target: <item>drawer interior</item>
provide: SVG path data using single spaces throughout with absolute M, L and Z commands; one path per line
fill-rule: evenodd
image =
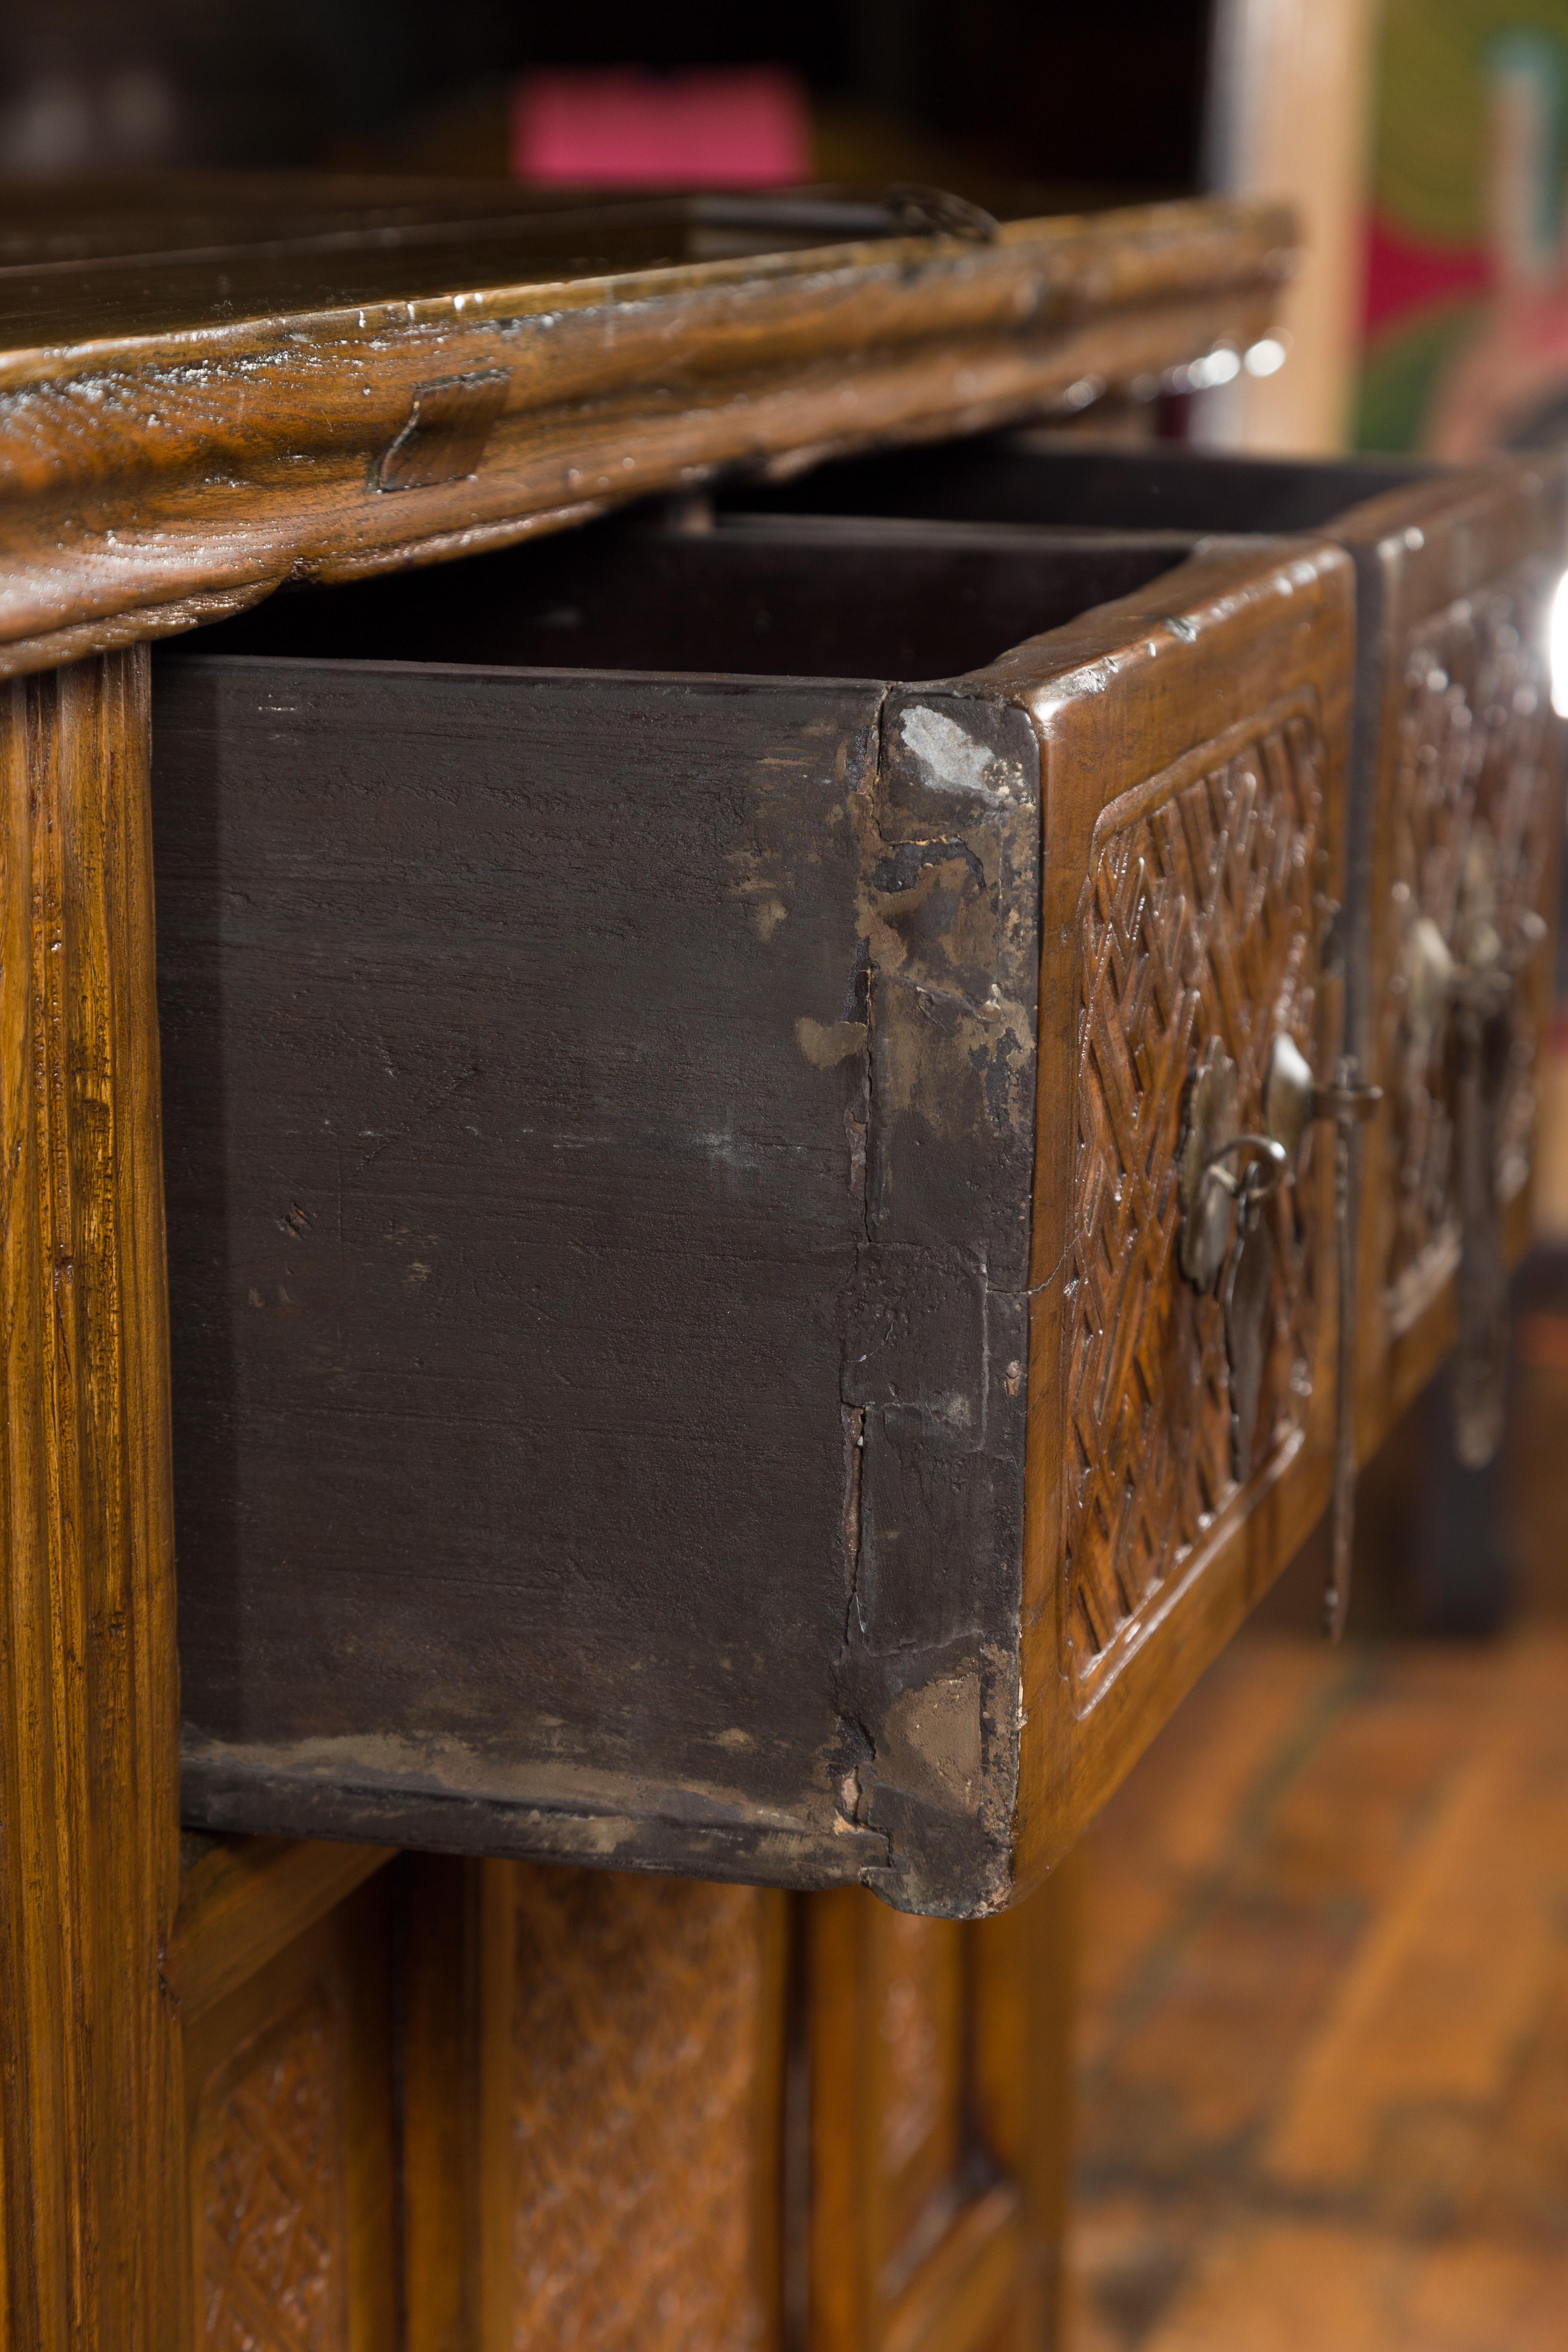
M 1057 527 L 1272 533 L 1318 530 L 1362 501 L 1427 478 L 1436 469 L 1421 460 L 1245 457 L 1166 446 L 1144 449 L 1087 445 L 1059 435 L 1013 433 L 828 464 L 782 487 L 737 486 L 726 495 L 734 509 L 849 515 L 924 517 Z
M 1037 531 L 984 526 L 763 517 L 723 519 L 717 528 L 689 532 L 638 518 L 609 522 L 494 554 L 378 580 L 285 594 L 182 644 L 181 651 L 328 659 L 914 680 L 949 677 L 984 666 L 1011 647 L 1146 584 L 1184 560 L 1194 541 L 1184 532 Z

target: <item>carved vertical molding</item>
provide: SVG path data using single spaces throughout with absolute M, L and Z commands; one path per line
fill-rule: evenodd
M 804 1898 L 810 2087 L 809 2340 L 814 2352 L 910 2352 L 912 2347 L 985 2345 L 987 2352 L 1045 2352 L 1053 2345 L 1068 2152 L 1067 2137 L 1068 2004 L 1061 1995 L 1072 1959 L 1055 1880 L 1011 1911 L 974 1923 L 896 1914 L 862 1889 L 835 1889 Z
M 175 2321 L 177 2066 L 173 2014 L 158 1970 L 176 1893 L 176 1701 L 167 1404 L 167 1349 L 149 806 L 147 655 L 138 648 L 7 686 L 0 701 L 0 1296 L 4 1451 L 0 1462 L 0 2189 L 4 2208 L 0 2334 L 33 2352 L 167 2352 Z

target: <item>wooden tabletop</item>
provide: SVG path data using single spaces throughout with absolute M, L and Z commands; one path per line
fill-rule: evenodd
M 506 184 L 201 175 L 0 187 L 0 507 L 8 560 L 0 582 L 0 674 L 28 670 L 215 618 L 291 579 L 327 578 L 459 555 L 741 465 L 773 470 L 885 440 L 972 430 L 1158 376 L 1222 342 L 1241 348 L 1266 331 L 1291 258 L 1292 223 L 1279 207 L 1205 201 L 996 222 L 913 195 L 826 190 L 781 196 L 602 196 L 528 192 Z

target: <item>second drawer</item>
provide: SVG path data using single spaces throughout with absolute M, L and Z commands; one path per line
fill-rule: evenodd
M 1526 1244 L 1538 1099 L 1537 1052 L 1548 1021 L 1563 810 L 1561 731 L 1551 712 L 1548 614 L 1564 567 L 1568 459 L 1549 452 L 1450 469 L 1405 459 L 1304 461 L 1095 446 L 1080 438 L 1022 433 L 825 467 L 772 496 L 785 508 L 1036 526 L 1322 532 L 1345 549 L 1357 569 L 1358 656 L 1348 838 L 1347 958 L 1349 1041 L 1384 1101 L 1365 1142 L 1361 1231 L 1359 1450 L 1369 1454 L 1458 1336 L 1456 1395 L 1460 1454 L 1484 1460 L 1500 1433 L 1505 1360 L 1503 1276 Z

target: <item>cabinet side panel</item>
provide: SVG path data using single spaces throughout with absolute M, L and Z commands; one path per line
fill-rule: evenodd
M 936 2210 L 950 2196 L 966 2149 L 964 1940 L 969 1931 L 960 1922 L 921 1918 L 881 1910 L 871 1924 L 882 1990 L 876 2025 L 879 2084 L 879 2149 L 885 2262 L 906 2265 L 930 2234 Z
M 216 1827 L 272 1829 L 799 1880 L 852 1878 L 887 1847 L 843 1812 L 838 1670 L 848 1597 L 844 1318 L 862 1234 L 867 1048 L 859 890 L 878 688 L 209 659 L 168 666 L 159 700 L 160 991 L 167 1082 L 187 1812 Z
M 344 2099 L 334 2021 L 323 1989 L 314 1984 L 242 2051 L 217 2098 L 195 2148 L 195 2223 L 200 2267 L 197 2282 L 198 2340 L 310 2347 L 313 2352 L 347 2352 L 348 2309 L 344 2254 Z
M 1056 1989 L 1039 1895 L 996 1917 L 967 1922 L 897 1916 L 855 1889 L 805 1898 L 807 2026 L 812 2083 L 811 2341 L 818 2352 L 965 2352 L 1009 2318 L 1018 2345 L 1048 2342 L 1061 2219 L 1052 2189 L 1064 2116 L 1053 2056 L 1065 2053 L 1065 2013 L 1051 2000 Z

